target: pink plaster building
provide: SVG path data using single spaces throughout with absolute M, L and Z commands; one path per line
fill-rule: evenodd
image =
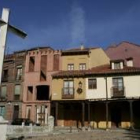
M 61 51 L 57 50 L 53 50 L 52 48 L 48 47 L 38 47 L 40 48 L 35 48 L 28 50 L 26 57 L 25 68 L 24 84 L 23 91 L 23 97 L 22 116 L 24 118 L 28 118 L 35 122 L 44 125 L 42 124 L 47 124 L 47 119 L 50 114 L 50 107 L 51 87 L 51 82 L 52 80 L 51 75 L 61 69 Z
M 138 45 L 128 42 L 121 42 L 120 44 L 111 46 L 106 49 L 105 51 L 106 53 L 110 58 L 112 60 L 122 59 L 125 60 L 125 63 L 127 65 L 126 63 L 130 63 L 132 65 L 136 67 L 140 67 L 140 45 Z

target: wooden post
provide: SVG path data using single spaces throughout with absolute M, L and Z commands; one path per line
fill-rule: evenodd
M 106 130 L 108 130 L 108 88 L 107 77 L 105 77 L 106 89 L 106 104 L 105 102 L 106 106 Z
M 90 114 L 91 116 L 90 109 L 90 102 L 88 102 L 88 124 L 90 128 Z
M 58 114 L 58 102 L 56 102 L 55 105 L 55 126 L 57 126 Z
M 85 117 L 85 104 L 86 103 L 82 102 L 82 127 L 84 127 Z
M 129 101 L 130 107 L 130 129 L 133 129 L 133 101 L 131 100 Z
M 106 100 L 106 131 L 108 128 L 108 102 Z

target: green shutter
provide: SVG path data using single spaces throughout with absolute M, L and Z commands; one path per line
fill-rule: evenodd
M 7 88 L 8 87 L 5 86 L 1 87 L 1 97 L 6 97 Z

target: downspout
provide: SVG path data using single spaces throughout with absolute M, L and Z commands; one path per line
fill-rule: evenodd
M 106 107 L 106 130 L 108 130 L 108 89 L 107 76 L 105 77 L 106 89 L 106 103 L 105 101 Z

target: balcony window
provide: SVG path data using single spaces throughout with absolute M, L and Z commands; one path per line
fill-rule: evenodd
M 97 87 L 97 80 L 95 79 L 88 79 L 88 89 L 96 89 Z
M 20 100 L 21 87 L 21 85 L 15 85 L 15 91 L 14 96 L 14 100 Z
M 6 86 L 2 86 L 1 89 L 1 93 L 0 98 L 2 99 L 6 99 L 7 91 L 7 87 Z
M 68 70 L 74 70 L 74 64 L 68 64 Z
M 84 63 L 80 63 L 79 66 L 79 70 L 86 70 L 86 64 Z
M 74 86 L 73 81 L 64 81 L 64 86 L 62 94 L 62 98 L 74 98 Z
M 18 65 L 20 66 L 17 66 L 17 69 L 16 80 L 21 80 L 22 76 L 22 65 Z
M 112 93 L 112 97 L 123 97 L 124 95 L 124 89 L 123 78 L 113 78 L 113 82 Z

